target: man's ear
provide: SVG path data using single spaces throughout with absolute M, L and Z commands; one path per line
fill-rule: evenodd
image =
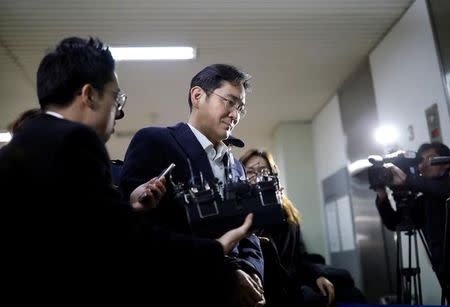
M 206 94 L 204 90 L 200 87 L 198 86 L 194 86 L 190 91 L 190 96 L 193 108 L 198 109 L 200 103 L 201 97 L 205 94 Z
M 82 87 L 81 91 L 81 95 L 82 103 L 86 105 L 88 107 L 92 109 L 95 109 L 95 97 L 96 93 L 94 88 L 90 84 L 86 84 Z

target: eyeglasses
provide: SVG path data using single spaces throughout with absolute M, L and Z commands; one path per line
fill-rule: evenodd
M 123 110 L 124 106 L 125 105 L 127 100 L 127 96 L 125 92 L 121 91 L 117 92 L 114 92 L 116 96 L 115 95 L 116 109 L 119 112 Z
M 120 119 L 124 117 L 124 114 L 123 109 L 127 100 L 127 96 L 126 93 L 120 90 L 118 92 L 116 91 L 110 91 L 114 94 L 115 98 L 115 108 L 116 106 L 115 118 L 116 120 Z
M 218 94 L 214 92 L 210 92 L 210 94 L 213 94 L 217 96 L 222 99 L 228 109 L 230 109 L 237 110 L 240 116 L 240 117 L 244 117 L 247 113 L 247 110 L 245 105 L 242 101 L 229 99 Z
M 266 175 L 266 176 L 271 174 L 270 169 L 266 167 L 248 167 L 247 169 L 246 167 L 246 172 L 249 177 L 252 176 L 259 174 L 262 175 Z
M 120 112 L 122 111 L 127 100 L 127 95 L 124 91 L 120 90 L 119 91 L 109 90 L 114 96 L 116 109 L 116 112 Z M 97 88 L 95 88 L 98 90 L 101 90 Z M 81 92 L 77 93 L 80 94 L 81 94 Z M 103 90 L 106 91 L 108 90 Z

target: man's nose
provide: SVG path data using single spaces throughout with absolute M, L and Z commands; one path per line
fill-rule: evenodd
M 230 112 L 229 111 L 229 116 L 236 120 L 236 122 L 239 117 L 239 112 L 236 108 L 232 108 Z

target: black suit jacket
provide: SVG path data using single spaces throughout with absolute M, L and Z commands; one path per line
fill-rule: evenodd
M 162 230 L 147 221 L 143 222 L 141 216 L 132 211 L 128 203 L 123 201 L 111 182 L 109 158 L 104 145 L 93 130 L 85 125 L 43 114 L 26 122 L 21 131 L 15 134 L 11 142 L 0 150 L 0 179 L 2 210 L 1 217 L 6 228 L 2 242 L 2 284 L 8 286 L 6 292 L 20 291 L 21 296 L 15 298 L 31 297 L 35 300 L 51 301 L 62 295 L 71 300 L 97 294 L 104 304 L 109 298 L 124 295 L 129 301 L 141 293 L 148 302 L 163 298 L 166 304 L 190 301 L 195 304 L 204 303 L 210 297 L 216 298 L 218 288 L 207 288 L 210 281 L 219 282 L 224 278 L 224 259 L 222 246 L 214 240 L 199 239 Z M 182 289 L 177 289 L 177 295 L 163 294 L 172 292 L 175 275 L 177 283 L 183 284 Z M 200 295 L 195 290 L 199 288 L 205 288 L 209 291 Z
M 134 188 L 157 175 L 171 163 L 177 164 L 172 173 L 174 183 L 187 183 L 191 178 L 187 159 L 189 159 L 192 166 L 192 171 L 196 177 L 202 172 L 205 181 L 211 182 L 215 180 L 208 158 L 205 151 L 187 124 L 181 122 L 175 126 L 165 128 L 157 127 L 149 127 L 139 130 L 133 138 L 127 150 L 120 185 L 124 195 L 129 195 Z M 171 185 L 167 184 L 168 190 L 158 207 L 159 220 L 167 227 L 186 233 L 190 232 L 184 208 L 174 201 L 174 194 Z M 254 234 L 240 241 L 240 243 L 229 255 L 245 261 L 242 268 L 255 270 L 263 279 L 263 260 L 259 240 Z M 242 165 L 239 161 L 235 160 L 232 172 L 233 177 L 241 177 L 245 174 Z

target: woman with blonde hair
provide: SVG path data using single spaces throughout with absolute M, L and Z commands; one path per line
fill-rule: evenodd
M 268 238 L 274 247 L 278 254 L 280 264 L 291 280 L 294 284 L 294 292 L 303 292 L 298 297 L 302 306 L 307 306 L 311 305 L 318 306 L 328 306 L 334 303 L 335 295 L 334 285 L 325 276 L 324 266 L 313 261 L 311 255 L 307 253 L 301 234 L 301 225 L 302 217 L 298 210 L 283 192 L 282 199 L 282 207 L 287 217 L 287 223 L 280 225 L 276 225 L 259 230 L 258 235 L 263 238 Z M 263 174 L 278 175 L 278 170 L 272 155 L 268 151 L 255 149 L 249 149 L 240 159 L 246 170 L 249 182 L 253 184 L 257 182 L 257 176 Z M 317 255 L 319 259 L 322 258 L 322 264 L 324 264 L 323 256 Z M 358 302 L 364 302 L 363 297 Z M 320 292 L 322 297 L 316 293 Z M 355 290 L 359 294 L 359 290 Z

